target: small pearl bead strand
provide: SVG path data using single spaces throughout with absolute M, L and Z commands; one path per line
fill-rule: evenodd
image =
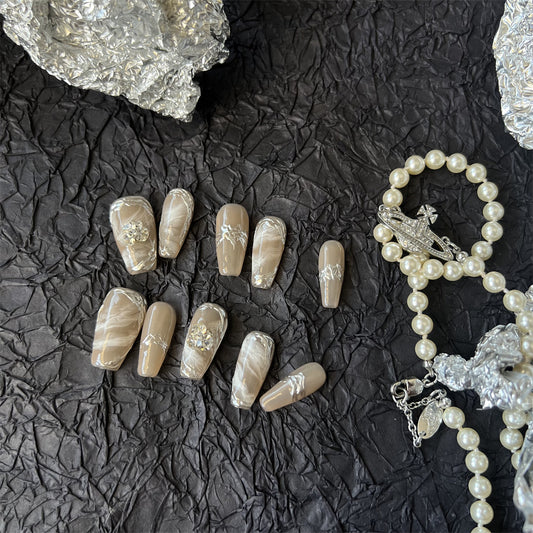
M 484 289 L 491 293 L 503 293 L 503 305 L 515 315 L 515 321 L 521 335 L 521 348 L 525 363 L 516 366 L 514 370 L 533 372 L 533 367 L 528 363 L 533 361 L 533 312 L 526 310 L 526 295 L 520 291 L 507 289 L 505 277 L 497 271 L 485 272 L 485 262 L 493 255 L 492 244 L 502 238 L 503 228 L 499 222 L 504 214 L 504 208 L 496 199 L 499 191 L 496 184 L 487 180 L 487 169 L 480 163 L 469 165 L 464 154 L 455 153 L 448 157 L 439 150 L 432 150 L 423 158 L 415 154 L 407 159 L 404 167 L 393 170 L 389 177 L 390 189 L 383 194 L 383 204 L 387 207 L 401 207 L 403 196 L 399 189 L 408 185 L 411 176 L 421 175 L 426 166 L 430 169 L 440 169 L 446 164 L 449 171 L 457 174 L 465 171 L 466 178 L 470 183 L 478 185 L 477 197 L 486 204 L 483 209 L 483 216 L 487 222 L 482 226 L 481 233 L 482 239 L 472 246 L 470 255 L 459 260 L 451 260 L 444 263 L 437 259 L 429 257 L 428 253 L 413 253 L 403 256 L 404 250 L 400 244 L 392 241 L 394 234 L 386 225 L 379 223 L 374 230 L 374 238 L 383 245 L 382 256 L 386 261 L 399 263 L 400 269 L 406 276 L 412 291 L 407 300 L 408 308 L 416 313 L 411 323 L 413 331 L 422 338 L 415 344 L 415 354 L 424 361 L 425 368 L 431 368 L 431 362 L 437 353 L 437 346 L 427 337 L 433 330 L 433 320 L 424 312 L 429 304 L 427 296 L 422 292 L 430 280 L 436 280 L 442 277 L 449 281 L 456 281 L 464 277 L 481 277 Z M 491 522 L 494 514 L 491 506 L 485 501 L 491 492 L 491 484 L 482 474 L 488 467 L 488 458 L 478 449 L 479 437 L 475 430 L 463 427 L 464 413 L 456 407 L 449 407 L 444 411 L 443 420 L 447 426 L 458 429 L 458 444 L 469 452 L 466 459 L 467 468 L 475 474 L 469 484 L 469 490 L 477 499 L 470 508 L 471 518 L 478 524 L 471 533 L 490 533 L 485 525 Z M 500 434 L 501 444 L 513 453 L 512 462 L 516 469 L 523 438 L 519 430 L 526 422 L 526 413 L 522 410 L 504 411 L 503 417 L 507 427 Z

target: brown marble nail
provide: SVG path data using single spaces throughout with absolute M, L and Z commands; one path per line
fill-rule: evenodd
M 216 352 L 219 347 L 227 328 L 227 315 L 224 309 L 218 305 L 211 303 L 205 303 L 198 307 L 192 318 L 187 334 L 183 350 L 180 371 L 182 377 L 198 380 L 202 378 L 212 361 Z
M 244 208 L 238 204 L 226 204 L 219 210 L 216 220 L 216 246 L 218 265 L 220 274 L 226 276 L 239 276 L 242 269 L 248 238 L 249 224 L 248 214 Z
M 274 349 L 274 342 L 272 338 L 264 333 L 257 331 L 253 331 L 246 336 L 242 344 L 238 358 L 232 384 L 231 402 L 234 407 L 245 409 L 249 409 L 255 400 L 265 379 L 272 360 Z
M 146 301 L 142 295 L 130 289 L 118 287 L 111 290 L 106 296 L 98 312 L 95 330 L 91 362 L 93 366 L 108 370 L 118 370 L 135 341 L 142 326 L 146 310 Z
M 176 319 L 176 314 L 172 306 L 163 302 L 156 302 L 149 307 L 145 318 L 141 336 L 141 341 L 139 353 L 138 370 L 138 374 L 144 377 L 154 377 L 158 374 L 166 355 L 175 329 Z
M 194 209 L 194 200 L 192 195 L 187 191 L 183 189 L 174 189 L 169 192 L 164 201 L 159 228 L 159 256 L 167 258 L 176 258 L 184 242 L 191 223 Z
M 110 207 L 110 220 L 115 240 L 128 272 L 133 275 L 154 270 L 157 264 L 156 233 L 155 221 L 151 205 L 145 198 L 138 196 L 130 196 L 117 199 Z
M 319 255 L 319 278 L 321 291 L 322 305 L 327 308 L 334 308 L 338 307 L 344 275 L 345 263 L 345 255 L 343 246 L 340 242 L 333 240 L 329 240 L 322 245 Z
M 275 278 L 284 248 L 286 237 L 286 227 L 284 221 L 277 217 L 268 216 L 261 219 L 257 224 L 254 236 L 252 256 L 252 286 L 259 288 L 270 288 Z
M 326 379 L 326 375 L 324 370 L 320 364 L 312 362 L 303 365 L 288 375 L 286 378 L 279 382 L 262 396 L 260 400 L 261 407 L 266 411 L 272 411 L 291 404 L 304 398 L 317 391 L 324 383 Z

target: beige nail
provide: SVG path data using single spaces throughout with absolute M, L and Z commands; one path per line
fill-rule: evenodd
M 279 217 L 268 216 L 261 219 L 258 223 L 256 227 L 253 244 L 252 261 L 252 286 L 259 288 L 270 288 L 275 278 L 284 248 L 286 237 L 286 227 L 284 222 Z
M 345 263 L 345 258 L 344 249 L 341 243 L 337 241 L 331 240 L 325 242 L 320 249 L 319 258 L 319 278 L 321 291 L 322 305 L 327 308 L 334 308 L 338 307 L 344 275 Z
M 158 374 L 167 353 L 174 332 L 176 321 L 176 314 L 172 306 L 163 302 L 156 302 L 148 308 L 141 335 L 141 341 L 139 353 L 138 370 L 138 374 L 144 377 L 154 377 Z
M 156 245 L 156 229 L 154 215 L 150 204 L 145 198 L 138 196 L 129 196 L 117 199 L 110 207 L 110 220 L 115 240 L 128 272 L 133 275 L 154 270 L 157 262 Z
M 180 372 L 182 377 L 193 379 L 201 379 L 210 365 L 226 331 L 227 325 L 227 315 L 224 309 L 218 305 L 211 303 L 204 303 L 195 312 L 190 324 L 183 349 Z
M 194 207 L 194 200 L 192 195 L 187 191 L 183 189 L 173 189 L 167 195 L 163 205 L 159 230 L 159 256 L 167 258 L 176 258 L 183 244 L 191 223 Z
M 146 301 L 142 295 L 130 289 L 122 288 L 113 288 L 106 296 L 98 312 L 93 344 L 93 348 L 91 362 L 93 366 L 113 371 L 118 370 L 135 341 L 142 326 L 146 310 Z
M 264 333 L 255 331 L 248 334 L 243 341 L 237 362 L 232 384 L 232 389 L 231 402 L 234 407 L 245 409 L 249 409 L 255 400 L 265 379 L 272 360 L 274 349 L 274 342 L 272 338 Z
M 326 375 L 324 370 L 320 364 L 313 362 L 305 364 L 289 374 L 286 378 L 279 382 L 262 396 L 260 400 L 261 407 L 266 411 L 272 411 L 291 404 L 308 396 L 318 390 L 324 383 L 326 379 Z
M 239 276 L 241 272 L 247 244 L 249 227 L 249 221 L 247 212 L 240 204 L 226 204 L 219 210 L 216 220 L 216 247 L 219 270 L 220 274 L 226 276 Z

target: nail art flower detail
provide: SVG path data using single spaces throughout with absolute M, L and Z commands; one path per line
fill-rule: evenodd
M 187 339 L 187 345 L 192 348 L 204 352 L 212 349 L 214 344 L 214 337 L 212 332 L 207 328 L 205 324 L 200 324 L 191 327 Z
M 144 225 L 141 221 L 136 221 L 125 224 L 122 228 L 122 238 L 127 244 L 133 245 L 138 242 L 144 242 L 148 239 L 149 235 L 149 230 Z

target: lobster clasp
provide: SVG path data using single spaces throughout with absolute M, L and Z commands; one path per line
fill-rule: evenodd
M 405 399 L 416 396 L 422 393 L 424 389 L 424 383 L 420 379 L 416 378 L 408 378 L 395 383 L 391 387 L 391 393 L 394 398 L 399 399 Z

